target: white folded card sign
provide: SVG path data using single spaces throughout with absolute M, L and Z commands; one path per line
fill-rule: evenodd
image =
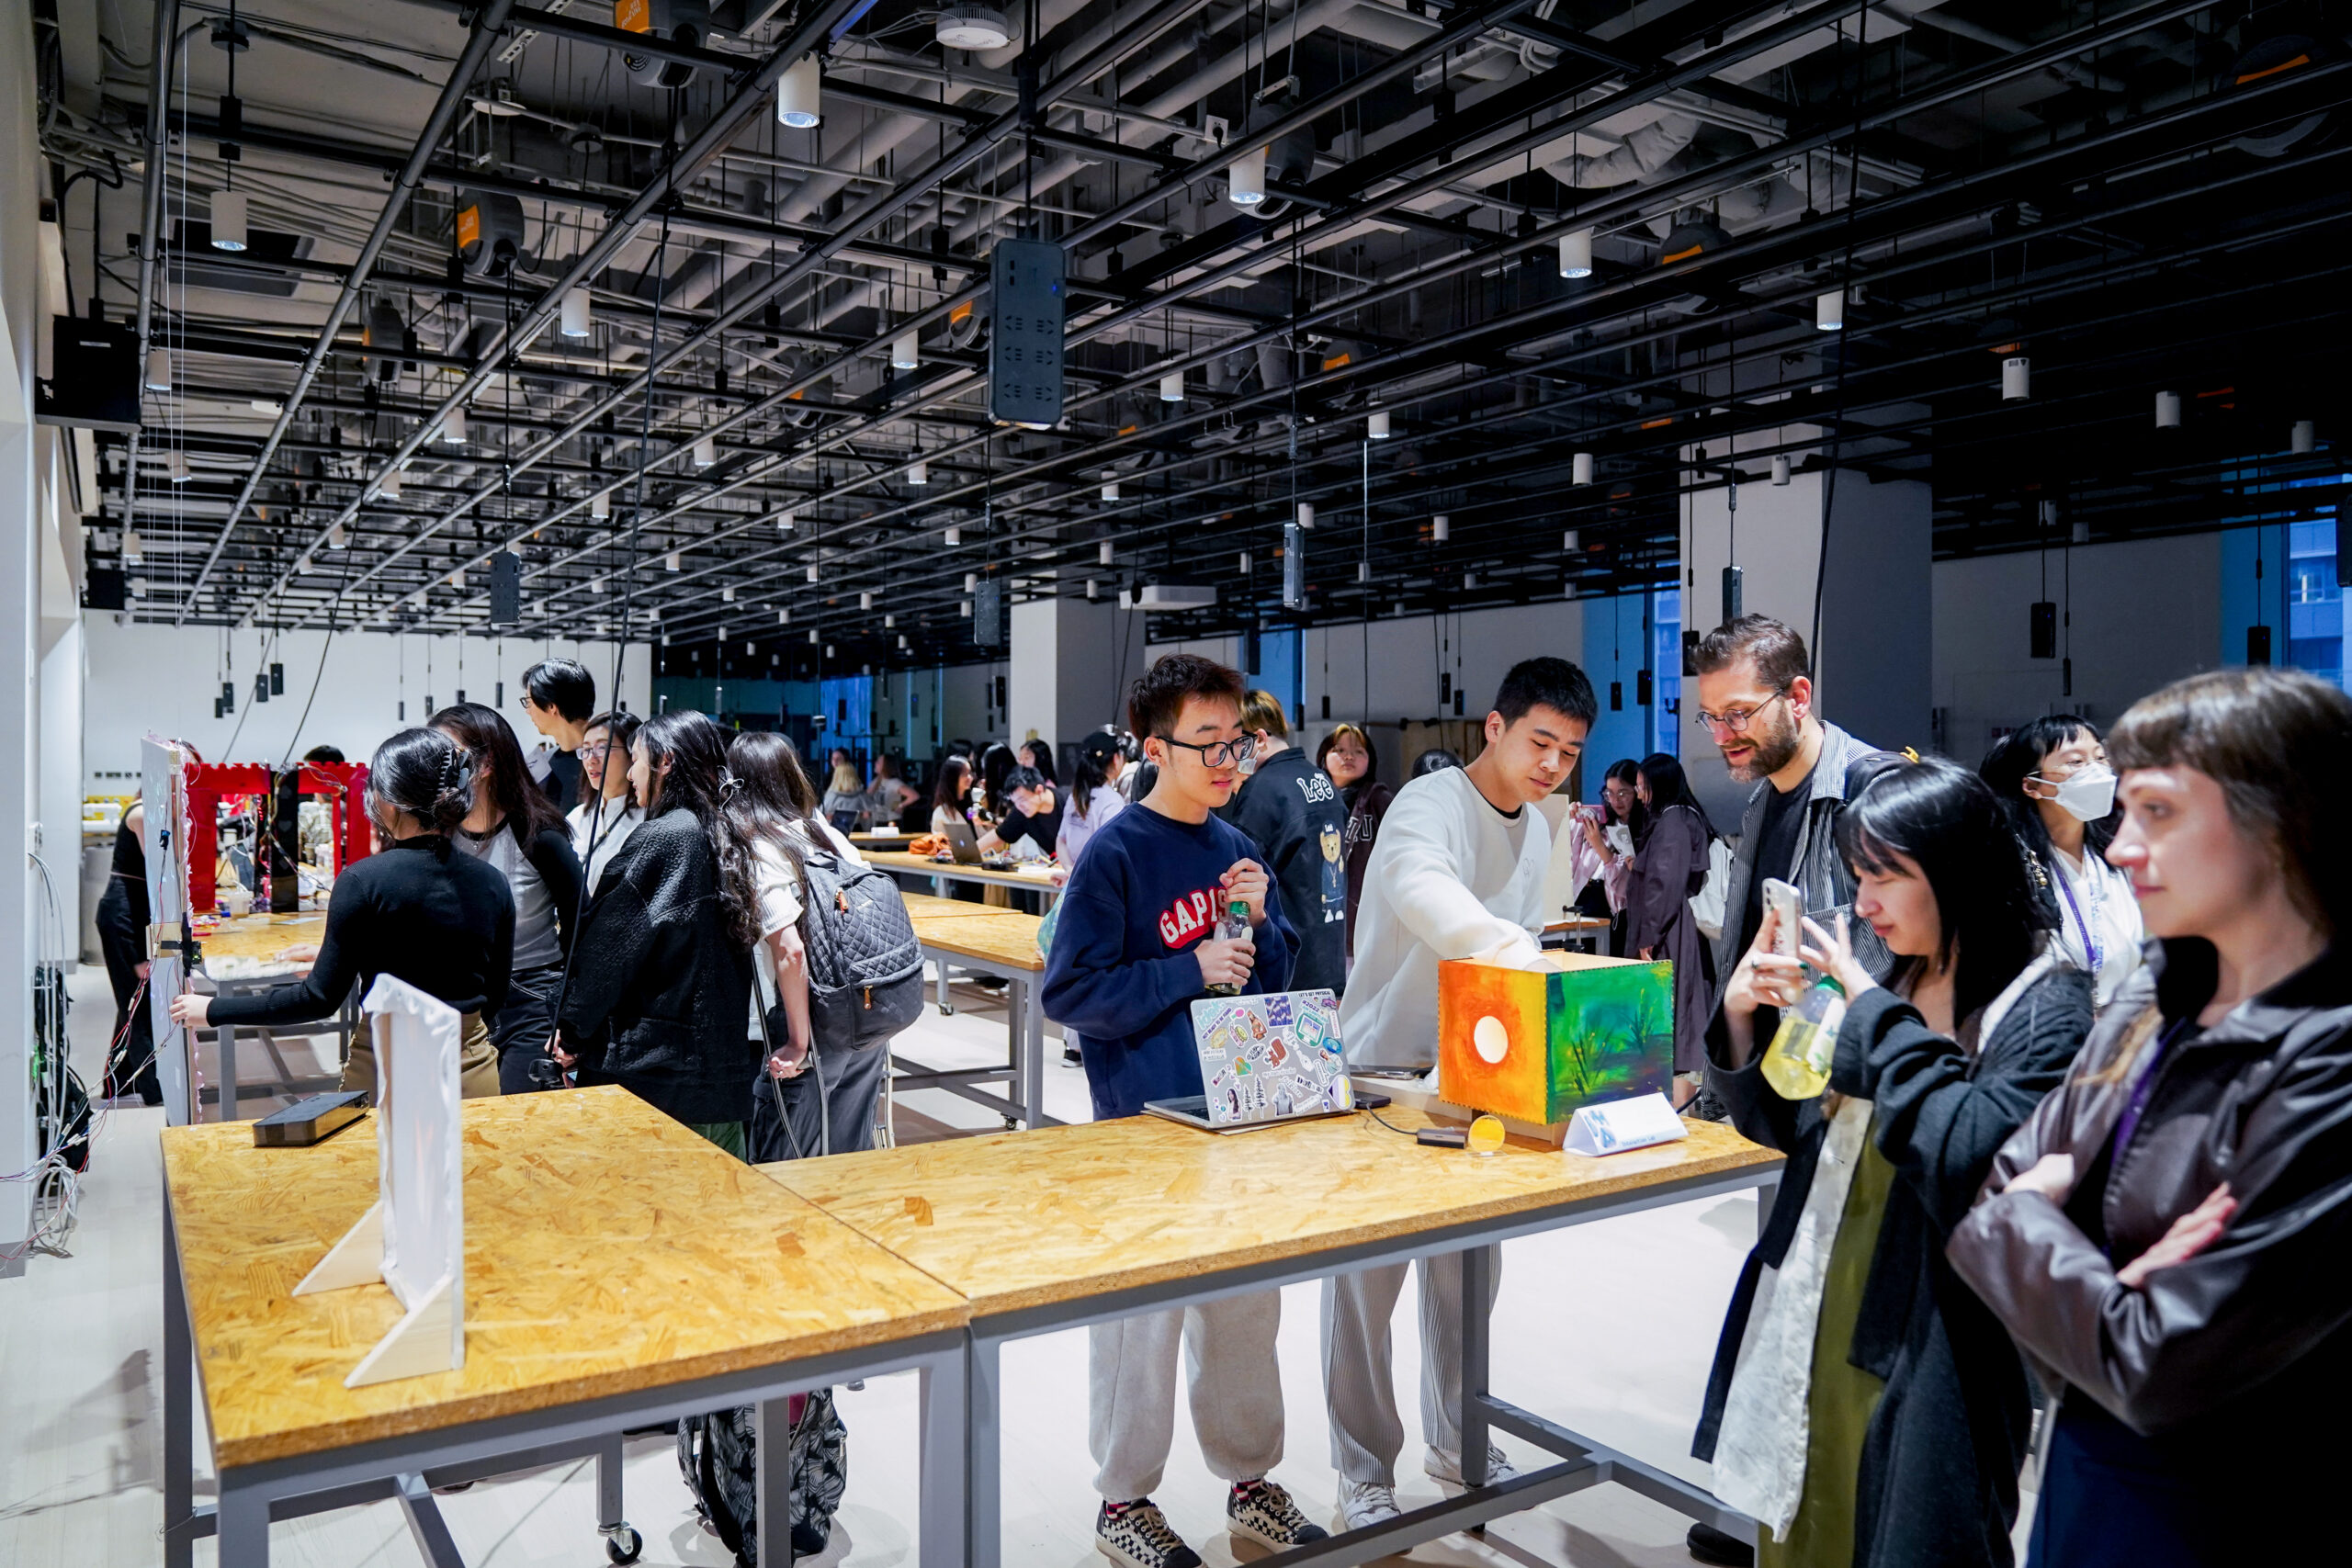
M 1662 1093 L 1652 1093 L 1581 1107 L 1574 1114 L 1564 1146 L 1569 1152 L 1602 1156 L 1686 1138 L 1688 1129 Z

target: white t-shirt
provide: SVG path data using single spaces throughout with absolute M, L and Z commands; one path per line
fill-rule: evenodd
M 599 815 L 592 817 L 592 807 L 586 803 L 573 808 L 566 817 L 576 853 L 582 861 L 584 883 L 589 897 L 594 898 L 601 874 L 644 818 L 641 811 L 629 804 L 627 795 L 596 803 Z
M 799 877 L 781 845 L 770 839 L 760 839 L 750 846 L 763 937 L 769 937 L 797 923 L 803 908 Z M 775 994 L 775 974 L 773 951 L 764 941 L 754 947 L 753 962 L 760 983 L 754 986 L 752 1000 L 751 1038 L 759 1037 L 759 1012 L 763 997 Z M 812 826 L 831 851 L 845 862 L 863 865 L 863 857 L 854 846 L 828 822 L 794 822 L 789 829 L 806 842 Z
M 1368 862 L 1356 916 L 1354 958 L 1339 1020 L 1349 1064 L 1357 1066 L 1424 1070 L 1435 1062 L 1437 1043 L 1437 966 L 1441 960 L 1492 955 L 1506 963 L 1531 962 L 1537 956 L 1544 917 L 1541 894 L 1551 852 L 1550 828 L 1541 812 L 1523 807 L 1513 819 L 1494 809 L 1464 769 L 1446 769 L 1406 783 L 1390 804 Z
M 2103 1010 L 2140 965 L 2145 932 L 2142 916 L 2127 876 L 2097 854 L 2088 852 L 2078 862 L 2054 847 L 2048 859 L 2058 882 L 2052 891 L 2059 910 L 2060 929 L 2054 935 L 2054 946 L 2069 962 L 2093 974 L 2095 1007 Z M 2091 949 L 2096 944 L 2098 961 L 2093 962 Z

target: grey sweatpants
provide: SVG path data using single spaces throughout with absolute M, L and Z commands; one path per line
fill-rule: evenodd
M 1404 1432 L 1395 1393 L 1391 1323 L 1408 1269 L 1396 1263 L 1329 1278 L 1323 1284 L 1322 1346 L 1333 1464 L 1345 1481 L 1394 1487 Z M 1419 1310 L 1421 1347 L 1420 1404 L 1424 1441 L 1442 1453 L 1458 1458 L 1461 1447 L 1463 1265 L 1458 1252 L 1419 1259 Z M 1499 1283 L 1500 1248 L 1488 1248 L 1491 1306 Z
M 1172 1441 L 1178 1348 L 1183 1348 L 1188 1400 L 1204 1460 L 1212 1473 L 1229 1482 L 1259 1479 L 1281 1461 L 1283 1443 L 1283 1405 L 1276 1348 L 1281 1300 L 1276 1290 L 1098 1324 L 1090 1329 L 1090 1453 L 1098 1465 L 1097 1490 L 1109 1502 L 1127 1502 L 1148 1496 L 1160 1483 Z

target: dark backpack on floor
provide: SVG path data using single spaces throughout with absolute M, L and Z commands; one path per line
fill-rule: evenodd
M 846 862 L 820 845 L 795 844 L 805 886 L 800 929 L 807 957 L 812 1041 L 817 1049 L 840 1052 L 880 1045 L 910 1025 L 921 1013 L 924 997 L 921 948 L 896 882 L 880 868 Z M 770 1020 L 774 1038 L 786 1039 L 780 1013 Z
M 681 1471 L 703 1523 L 733 1552 L 739 1568 L 757 1568 L 757 1440 L 753 1407 L 743 1406 L 680 1420 L 677 1449 Z M 792 1425 L 791 1536 L 795 1556 L 812 1556 L 823 1551 L 845 1486 L 845 1428 L 837 1413 L 831 1389 L 793 1397 L 799 1408 Z

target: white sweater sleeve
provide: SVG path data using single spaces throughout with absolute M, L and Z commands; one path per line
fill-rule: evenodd
M 1491 912 L 1461 879 L 1459 868 L 1475 859 L 1475 846 L 1468 840 L 1476 829 L 1463 820 L 1454 793 L 1430 790 L 1400 794 L 1384 818 L 1369 875 L 1378 879 L 1399 923 L 1441 960 L 1491 956 L 1508 962 L 1531 959 L 1539 949 L 1525 929 Z

